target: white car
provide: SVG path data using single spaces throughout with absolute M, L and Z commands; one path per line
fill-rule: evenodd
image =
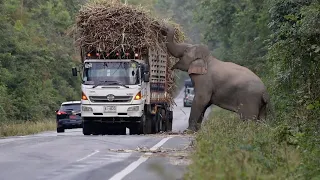
M 194 89 L 192 88 L 187 88 L 185 92 L 184 103 L 184 107 L 191 107 L 194 97 Z

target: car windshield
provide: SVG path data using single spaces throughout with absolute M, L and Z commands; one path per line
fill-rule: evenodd
M 80 111 L 81 107 L 81 104 L 79 103 L 75 103 L 77 104 L 63 104 L 60 108 L 61 111 Z
M 192 94 L 193 96 L 194 92 L 194 89 L 187 89 L 187 93 L 190 94 Z
M 104 83 L 102 84 L 104 85 L 108 85 L 108 82 L 121 84 L 128 85 L 133 85 L 140 84 L 140 78 L 138 64 L 135 62 L 88 62 L 90 63 L 85 63 L 85 65 L 83 77 L 84 82 L 89 81 L 94 82 L 94 84 Z

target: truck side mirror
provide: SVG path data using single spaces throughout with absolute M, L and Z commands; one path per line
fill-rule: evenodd
M 143 76 L 143 81 L 145 82 L 149 82 L 149 76 L 150 78 L 149 73 L 144 73 Z
M 144 82 L 149 82 L 150 75 L 149 72 L 149 65 L 145 64 L 143 64 L 142 67 L 141 75 L 142 77 Z
M 74 67 L 72 69 L 72 74 L 73 76 L 77 76 L 77 69 L 78 68 Z
M 144 71 L 145 73 L 149 73 L 150 69 L 149 65 L 145 64 L 144 67 Z

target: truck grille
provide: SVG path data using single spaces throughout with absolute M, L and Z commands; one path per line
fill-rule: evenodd
M 133 97 L 131 96 L 115 96 L 114 100 L 112 101 L 108 101 L 107 97 L 105 96 L 91 96 L 89 97 L 91 102 L 98 103 L 108 103 L 123 102 L 129 102 L 131 101 Z

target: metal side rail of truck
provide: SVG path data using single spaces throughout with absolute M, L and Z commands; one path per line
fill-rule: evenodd
M 77 76 L 80 72 L 82 81 L 81 86 L 82 93 L 81 104 L 81 115 L 83 127 L 83 135 L 114 134 L 126 135 L 126 128 L 129 128 L 131 134 L 153 134 L 162 131 L 164 132 L 172 130 L 172 122 L 173 116 L 172 107 L 166 102 L 166 96 L 168 75 L 167 70 L 168 55 L 159 51 L 153 51 L 149 49 L 146 53 L 140 55 L 134 52 L 128 53 L 121 52 L 107 53 L 94 50 L 82 55 L 82 63 L 79 68 L 73 66 L 72 71 L 73 76 Z

